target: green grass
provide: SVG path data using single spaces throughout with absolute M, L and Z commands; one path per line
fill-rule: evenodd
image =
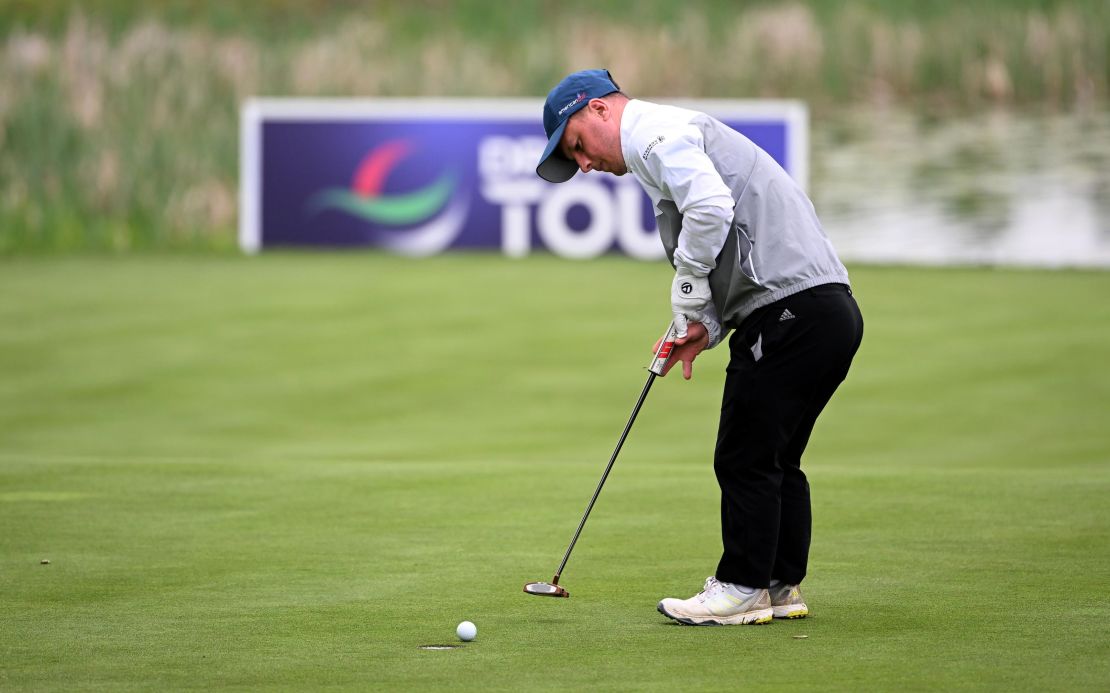
M 666 318 L 666 268 L 611 258 L 589 263 L 460 255 L 413 262 L 374 254 L 237 257 L 11 258 L 0 263 L 0 689 L 347 688 L 361 690 L 694 690 L 1095 690 L 1110 687 L 1108 572 L 1110 568 L 1110 436 L 1107 432 L 1110 273 L 852 268 L 868 329 L 853 371 L 817 426 L 806 460 L 815 498 L 815 534 L 808 591 L 811 619 L 749 628 L 689 628 L 672 625 L 653 610 L 659 597 L 694 593 L 719 557 L 718 500 L 710 459 L 725 353 L 709 352 L 696 364 L 694 381 L 668 377 L 654 388 L 564 575 L 571 600 L 536 599 L 519 592 L 524 581 L 550 578 L 641 386 L 649 347 Z M 465 618 L 479 625 L 478 640 L 452 652 L 421 651 L 418 645 L 454 642 L 454 625 Z

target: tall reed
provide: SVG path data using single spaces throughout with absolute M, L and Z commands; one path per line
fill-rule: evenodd
M 0 62 L 0 254 L 30 249 L 233 248 L 236 217 L 238 106 L 248 95 L 351 96 L 540 96 L 564 73 L 587 66 L 607 66 L 632 94 L 671 97 L 782 97 L 806 99 L 819 113 L 859 105 L 947 111 L 998 107 L 1064 110 L 1105 108 L 1110 84 L 1110 2 L 913 3 L 903 12 L 893 2 L 692 2 L 679 12 L 673 2 L 609 3 L 569 2 L 570 11 L 555 15 L 546 2 L 300 3 L 285 1 L 231 4 L 167 1 L 161 10 L 110 0 L 97 4 L 100 14 L 9 0 L 0 3 Z

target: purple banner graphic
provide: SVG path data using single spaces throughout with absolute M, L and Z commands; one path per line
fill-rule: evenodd
M 305 100 L 253 100 L 242 111 L 240 244 L 248 252 L 279 246 L 375 247 L 417 257 L 454 249 L 488 249 L 519 257 L 540 249 L 571 258 L 589 258 L 613 251 L 648 260 L 663 256 L 650 201 L 631 175 L 579 174 L 566 184 L 548 184 L 534 173 L 544 143 L 540 101 L 402 100 L 363 101 Z M 773 157 L 804 186 L 806 182 L 806 114 L 803 106 L 793 102 L 701 101 L 680 104 L 710 113 L 749 137 Z

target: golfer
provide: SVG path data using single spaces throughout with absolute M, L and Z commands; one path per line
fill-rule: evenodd
M 810 613 L 799 587 L 806 575 L 811 531 L 810 493 L 800 461 L 817 418 L 845 376 L 862 339 L 863 320 L 850 288 L 848 277 L 804 192 L 768 154 L 742 135 L 704 113 L 628 98 L 605 70 L 586 70 L 569 75 L 549 93 L 542 113 L 548 142 L 536 172 L 549 182 L 567 182 L 577 171 L 634 175 L 652 200 L 663 246 L 675 270 L 669 299 L 679 338 L 666 370 L 681 361 L 684 378 L 691 378 L 693 361 L 701 351 L 717 346 L 732 330 L 714 462 L 721 493 L 722 557 L 701 591 L 689 599 L 664 598 L 657 607 L 662 614 L 686 624 L 749 624 L 770 622 L 772 618 L 803 618 Z

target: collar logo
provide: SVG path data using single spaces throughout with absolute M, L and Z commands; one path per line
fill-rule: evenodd
M 642 155 L 643 160 L 647 161 L 648 158 L 653 149 L 659 144 L 665 141 L 665 135 L 659 135 L 648 144 L 644 151 Z

